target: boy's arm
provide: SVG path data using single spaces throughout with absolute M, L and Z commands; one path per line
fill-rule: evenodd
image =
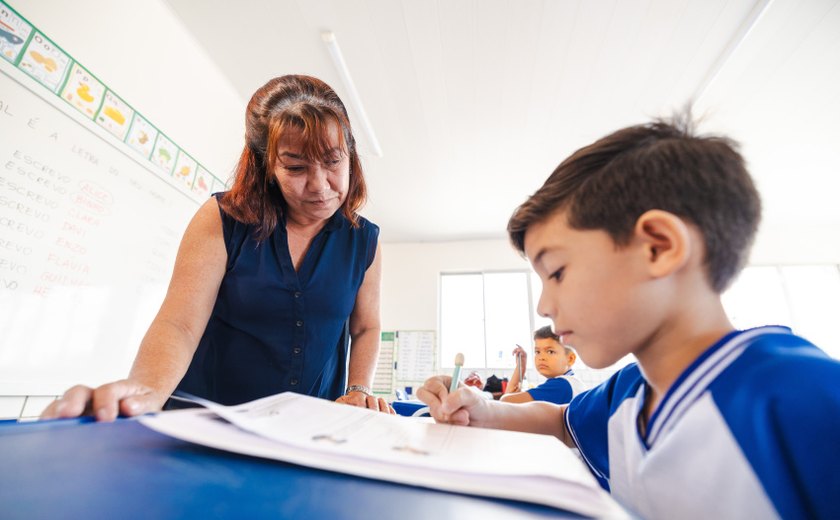
M 504 402 L 513 403 L 525 403 L 534 401 L 533 396 L 527 391 L 520 392 L 506 393 L 501 396 L 500 401 Z
M 429 405 L 431 414 L 437 422 L 461 425 L 553 435 L 569 446 L 574 447 L 571 437 L 566 430 L 565 421 L 566 405 L 556 405 L 545 402 L 535 402 L 520 404 L 505 403 L 486 400 L 475 389 L 462 386 L 452 394 L 448 392 L 450 376 L 436 376 L 427 380 L 417 393 L 418 398 Z
M 521 346 L 517 346 L 512 353 L 516 360 L 514 370 L 506 388 L 504 395 L 516 393 L 520 393 L 522 381 L 521 380 L 520 373 L 524 374 L 527 366 L 527 354 Z M 525 402 L 523 401 L 513 401 L 516 402 Z

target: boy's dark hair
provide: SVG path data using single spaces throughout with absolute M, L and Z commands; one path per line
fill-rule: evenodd
M 559 342 L 560 340 L 559 336 L 555 334 L 550 326 L 545 326 L 535 330 L 533 338 L 534 340 L 541 339 L 552 339 Z
M 724 137 L 695 135 L 690 113 L 670 120 L 657 120 L 652 123 L 624 128 L 578 150 L 560 164 L 540 189 L 514 211 L 508 225 L 508 233 L 515 248 L 524 253 L 525 233 L 529 227 L 562 210 L 566 210 L 569 226 L 581 230 L 604 229 L 619 247 L 629 244 L 637 218 L 648 210 L 657 209 L 673 213 L 698 227 L 703 236 L 705 247 L 704 263 L 711 286 L 718 293 L 723 292 L 744 265 L 760 221 L 761 207 L 760 198 L 734 141 Z
M 534 340 L 543 339 L 551 339 L 557 342 L 562 346 L 566 353 L 573 352 L 571 348 L 563 344 L 560 340 L 559 335 L 555 334 L 551 326 L 543 326 L 535 331 L 533 337 Z

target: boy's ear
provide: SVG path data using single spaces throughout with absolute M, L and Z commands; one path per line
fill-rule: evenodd
M 569 350 L 567 354 L 568 366 L 571 367 L 574 363 L 576 360 L 576 354 L 573 350 Z
M 687 225 L 681 218 L 669 212 L 661 210 L 648 210 L 637 219 L 634 231 L 634 239 L 642 246 L 646 259 L 649 273 L 656 278 L 667 276 L 679 270 L 688 262 L 691 251 L 690 233 Z

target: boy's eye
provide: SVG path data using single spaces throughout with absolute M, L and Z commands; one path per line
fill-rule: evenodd
M 558 282 L 562 280 L 565 269 L 565 267 L 561 267 L 550 275 L 547 277 L 551 280 L 558 281 Z

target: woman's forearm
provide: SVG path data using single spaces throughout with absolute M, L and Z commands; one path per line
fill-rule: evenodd
M 380 342 L 380 329 L 372 327 L 360 332 L 352 337 L 348 373 L 348 385 L 361 385 L 371 388 L 373 381 L 373 376 L 375 371 L 378 358 Z

